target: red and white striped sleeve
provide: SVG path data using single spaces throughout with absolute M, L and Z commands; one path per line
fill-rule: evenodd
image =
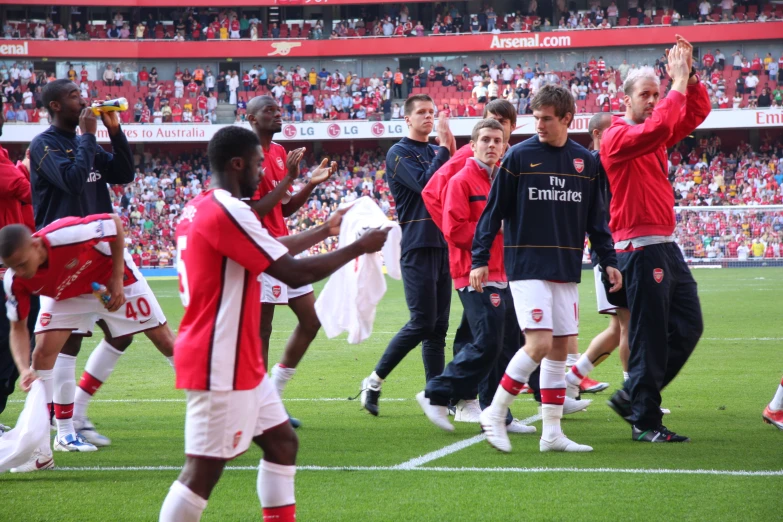
M 49 244 L 53 248 L 80 244 L 90 242 L 108 241 L 114 239 L 118 234 L 115 222 L 110 214 L 97 214 L 83 218 L 69 217 L 60 219 L 55 221 L 34 235 L 41 237 L 45 237 Z
M 287 253 L 287 248 L 270 236 L 267 230 L 263 228 L 257 214 L 245 203 L 233 197 L 225 191 L 215 191 L 213 195 L 215 201 L 222 209 L 226 224 L 217 231 L 216 246 L 217 250 L 227 257 L 235 261 L 251 272 L 257 274 L 263 272 L 275 261 Z
M 3 287 L 5 294 L 6 315 L 9 321 L 14 322 L 25 320 L 30 312 L 30 294 L 20 283 L 12 269 L 7 269 L 3 277 Z

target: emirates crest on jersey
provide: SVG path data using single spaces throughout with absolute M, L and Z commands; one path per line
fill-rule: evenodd
M 277 157 L 276 160 L 277 163 L 280 169 L 284 168 L 284 163 L 282 158 L 281 157 Z
M 582 173 L 584 169 L 584 160 L 580 158 L 578 158 L 573 160 L 573 164 L 575 169 L 578 173 Z

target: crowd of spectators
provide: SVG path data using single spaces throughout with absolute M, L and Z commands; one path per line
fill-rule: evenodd
M 410 69 L 406 72 L 388 67 L 380 74 L 363 78 L 349 70 L 344 74 L 338 69 L 332 70 L 278 65 L 268 70 L 263 64 L 253 65 L 250 69 L 213 72 L 210 66 L 197 65 L 193 71 L 176 69 L 172 78 L 160 78 L 155 67 L 143 67 L 135 75 L 135 83 L 126 79 L 120 67 L 107 63 L 99 78 L 91 78 L 85 66 L 69 68 L 65 76 L 80 85 L 83 97 L 91 101 L 126 96 L 132 109 L 123 116 L 125 122 L 150 123 L 216 123 L 218 103 L 227 103 L 234 108 L 235 121 L 244 121 L 247 102 L 256 95 L 270 94 L 278 100 L 286 122 L 354 119 L 389 120 L 402 118 L 401 100 L 412 93 L 427 92 L 436 100 L 436 112 L 443 111 L 451 117 L 474 117 L 481 114 L 484 104 L 497 98 L 506 99 L 516 107 L 519 114 L 531 114 L 530 102 L 540 88 L 548 84 L 566 85 L 576 99 L 576 113 L 619 112 L 624 111 L 622 85 L 627 75 L 642 66 L 652 65 L 661 79 L 664 90 L 668 87 L 665 55 L 641 64 L 608 64 L 601 55 L 577 64 L 571 71 L 555 71 L 546 63 L 519 62 L 514 66 L 504 59 L 485 61 L 473 71 L 466 63 L 460 71 L 447 70 L 440 61 L 428 68 Z M 738 50 L 727 57 L 720 49 L 706 50 L 700 58 L 700 77 L 708 90 L 714 109 L 731 109 L 783 107 L 783 53 L 747 56 Z M 41 88 L 56 76 L 35 71 L 30 63 L 1 64 L 0 71 L 4 115 L 9 122 L 48 124 L 49 118 L 41 103 Z
M 291 38 L 332 39 L 371 36 L 424 36 L 430 34 L 462 34 L 558 30 L 607 29 L 618 26 L 677 25 L 684 19 L 698 23 L 721 23 L 783 20 L 783 5 L 778 3 L 754 4 L 729 0 L 693 2 L 686 13 L 680 13 L 653 0 L 628 0 L 626 9 L 620 9 L 614 1 L 590 0 L 588 9 L 578 9 L 572 4 L 567 6 L 565 0 L 556 0 L 556 12 L 560 17 L 558 23 L 539 17 L 538 0 L 530 0 L 525 7 L 502 13 L 487 2 L 475 12 L 464 12 L 455 4 L 436 4 L 425 20 L 412 18 L 406 4 L 389 4 L 382 16 L 375 16 L 376 10 L 361 9 L 358 17 L 334 21 L 332 28 L 325 28 L 323 20 L 318 19 L 263 23 L 255 10 L 247 12 L 231 8 L 189 8 L 171 15 L 158 17 L 149 12 L 143 18 L 136 14 L 115 12 L 109 20 L 95 20 L 85 25 L 77 20 L 64 26 L 56 23 L 50 18 L 35 20 L 5 21 L 2 27 L 4 38 L 24 38 L 70 40 L 101 39 L 151 39 L 184 41 L 274 38 Z

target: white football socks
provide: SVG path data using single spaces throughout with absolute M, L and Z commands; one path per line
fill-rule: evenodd
M 263 508 L 270 508 L 295 504 L 294 483 L 294 478 L 296 471 L 296 465 L 289 466 L 272 463 L 262 459 L 259 466 L 259 472 L 257 478 L 257 493 Z
M 108 380 L 123 352 L 116 349 L 104 340 L 102 340 L 89 356 L 77 390 L 76 390 L 74 410 L 74 418 L 81 419 L 86 418 L 88 405 L 92 397 L 104 382 Z
M 369 377 L 369 383 L 372 387 L 377 388 L 375 387 L 380 388 L 384 380 L 384 379 L 380 378 L 374 370 Z
M 504 382 L 515 382 L 521 384 L 513 384 L 521 389 L 521 385 L 528 382 L 530 376 L 539 364 L 528 355 L 523 349 L 519 349 L 509 362 L 502 380 L 496 391 L 491 404 L 488 408 L 492 415 L 505 417 L 507 413 L 508 409 L 515 399 L 519 392 L 518 388 L 512 391 L 510 386 L 504 386 Z
M 55 413 L 58 435 L 58 437 L 62 438 L 68 435 L 75 435 L 73 423 L 75 393 L 76 389 L 75 377 L 76 361 L 76 357 L 59 353 L 56 360 L 53 371 L 53 401 L 55 405 Z
M 590 372 L 594 369 L 594 365 L 590 361 L 587 354 L 583 354 L 571 367 L 566 376 L 567 381 L 574 386 L 578 386 L 584 378 L 588 376 Z
M 783 410 L 783 380 L 778 388 L 776 393 L 770 405 L 770 409 L 777 411 Z
M 542 419 L 543 423 L 542 436 L 544 440 L 551 441 L 563 434 L 560 422 L 563 415 L 563 405 L 566 393 L 565 361 L 556 361 L 544 358 L 541 363 L 540 382 L 542 402 Z
M 627 381 L 629 378 L 629 373 L 627 371 L 623 371 L 623 382 Z
M 271 371 L 272 382 L 274 385 L 279 397 L 282 397 L 285 388 L 288 382 L 292 379 L 296 372 L 296 368 L 291 368 L 279 365 L 279 363 L 274 365 Z
M 200 497 L 179 481 L 175 481 L 172 485 L 163 503 L 159 517 L 159 522 L 198 522 L 203 512 L 207 505 L 207 500 Z

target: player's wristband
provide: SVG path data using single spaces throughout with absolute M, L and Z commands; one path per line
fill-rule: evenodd
M 692 66 L 689 76 L 689 79 L 696 75 L 697 73 L 696 68 Z

